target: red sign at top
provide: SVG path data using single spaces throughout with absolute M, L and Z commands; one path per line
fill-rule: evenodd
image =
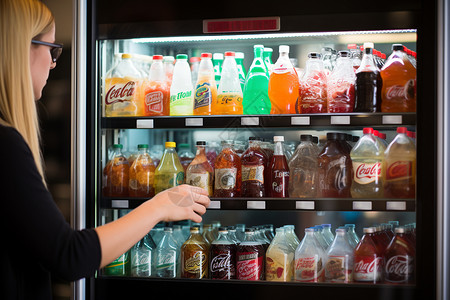
M 217 33 L 240 32 L 269 31 L 280 31 L 280 17 L 262 17 L 260 18 L 244 18 L 226 19 L 204 20 L 203 23 L 203 33 Z

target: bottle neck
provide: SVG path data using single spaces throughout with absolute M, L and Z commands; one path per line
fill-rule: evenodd
M 196 156 L 200 156 L 204 155 L 206 156 L 205 150 L 205 146 L 195 146 L 197 147 Z
M 163 81 L 165 78 L 165 73 L 163 64 L 161 60 L 157 60 L 153 62 L 150 69 L 149 78 L 152 81 Z
M 276 142 L 275 144 L 274 155 L 284 155 L 284 146 L 283 142 Z

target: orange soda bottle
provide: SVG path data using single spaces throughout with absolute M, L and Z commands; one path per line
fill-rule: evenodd
M 269 81 L 268 93 L 271 101 L 271 114 L 296 114 L 295 105 L 299 95 L 299 79 L 296 71 L 289 59 L 289 46 L 284 45 L 280 45 L 279 48 L 280 55 L 273 68 Z
M 205 149 L 206 145 L 206 141 L 197 141 L 196 143 L 197 149 L 196 156 L 186 169 L 186 183 L 190 185 L 200 187 L 207 191 L 209 196 L 213 196 L 214 169 L 210 164 L 206 156 Z
M 134 161 L 130 168 L 129 175 L 129 196 L 134 197 L 145 197 L 149 198 L 154 196 L 154 190 L 153 186 L 155 171 L 156 167 L 155 167 L 151 158 L 148 152 L 148 144 L 139 144 L 138 147 L 139 153 L 137 157 Z
M 113 157 L 107 164 L 104 170 L 104 183 L 103 190 L 104 196 L 113 197 L 128 197 L 129 171 L 129 163 L 126 157 L 122 153 L 123 145 L 119 144 L 115 144 L 113 147 L 114 149 L 114 153 Z
M 217 95 L 217 86 L 215 80 L 215 75 L 213 66 L 212 61 L 212 53 L 201 53 L 201 59 L 200 64 L 198 72 L 198 77 L 197 81 L 195 85 L 194 104 L 194 115 L 212 115 L 212 103 L 216 101 Z
M 169 100 L 170 94 L 170 88 L 166 80 L 166 76 L 163 64 L 163 55 L 154 55 L 152 64 L 150 70 L 149 78 L 146 85 L 143 88 L 144 97 L 143 98 L 144 116 L 169 116 L 170 104 Z

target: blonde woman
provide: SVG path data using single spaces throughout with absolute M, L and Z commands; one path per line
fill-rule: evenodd
M 54 274 L 67 280 L 73 280 L 94 275 L 95 271 L 111 262 L 129 249 L 145 235 L 160 221 L 174 221 L 188 219 L 200 223 L 209 203 L 209 199 L 203 189 L 194 188 L 184 185 L 162 192 L 118 220 L 96 228 L 77 231 L 72 229 L 59 211 L 46 187 L 39 146 L 39 129 L 35 103 L 40 97 L 51 69 L 56 68 L 56 61 L 61 53 L 61 45 L 55 44 L 55 26 L 53 16 L 46 6 L 37 0 L 0 0 L 0 196 L 3 212 L 0 223 L 2 230 L 2 246 L 0 252 L 2 258 L 0 288 L 3 299 L 51 299 L 50 275 Z

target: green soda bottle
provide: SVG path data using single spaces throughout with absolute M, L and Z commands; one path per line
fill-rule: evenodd
M 246 72 L 245 67 L 243 63 L 244 59 L 244 53 L 242 52 L 236 52 L 235 54 L 235 58 L 237 65 L 239 77 L 239 79 L 241 86 L 241 90 L 244 91 L 246 76 Z
M 175 150 L 176 144 L 175 142 L 165 142 L 165 150 L 160 162 L 157 167 L 155 172 L 154 183 L 155 194 L 170 188 L 180 185 L 184 183 L 184 175 L 185 177 L 184 169 Z
M 218 89 L 221 77 L 222 68 L 223 60 L 224 62 L 224 57 L 223 53 L 214 53 L 213 55 L 213 59 L 212 59 L 215 76 L 215 81 Z
M 271 48 L 266 47 L 265 46 L 263 55 L 264 61 L 265 63 L 269 73 L 269 77 L 272 72 L 273 67 L 273 63 L 271 57 L 272 57 L 273 49 Z
M 130 262 L 129 251 L 127 251 L 112 262 L 106 266 L 104 268 L 104 275 L 111 276 L 128 276 L 129 274 Z
M 271 108 L 271 103 L 268 94 L 269 75 L 266 64 L 264 63 L 263 56 L 263 52 L 264 48 L 263 45 L 254 45 L 254 59 L 248 73 L 243 94 L 243 114 L 270 114 Z

